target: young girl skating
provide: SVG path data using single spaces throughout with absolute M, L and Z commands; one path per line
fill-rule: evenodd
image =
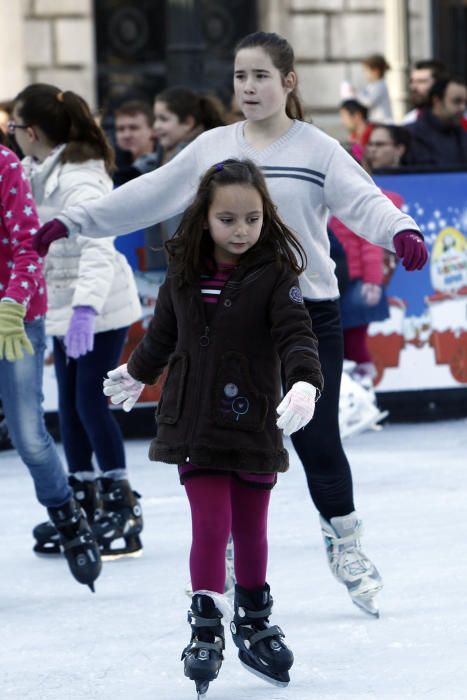
M 70 475 L 70 484 L 76 497 L 86 512 L 103 554 L 109 558 L 141 553 L 142 545 L 139 535 L 143 526 L 140 504 L 129 483 L 122 436 L 118 425 L 102 393 L 95 388 L 111 362 L 119 362 L 129 325 L 140 318 L 141 309 L 132 272 L 123 255 L 116 251 L 112 240 L 95 240 L 80 236 L 56 243 L 46 259 L 44 269 L 49 301 L 46 319 L 46 333 L 52 337 L 58 392 L 60 430 Z M 15 136 L 25 156 L 24 163 L 40 218 L 43 222 L 71 203 L 99 198 L 112 190 L 112 182 L 108 172 L 112 170 L 113 154 L 101 129 L 96 125 L 87 103 L 78 94 L 47 84 L 31 84 L 18 94 L 14 102 Z M 50 522 L 37 525 L 33 532 L 36 539 L 35 551 L 49 555 L 60 551 L 57 532 Z M 94 456 L 100 471 L 95 470 Z
M 198 693 L 205 693 L 208 683 L 217 677 L 223 657 L 224 633 L 215 593 L 224 593 L 226 545 L 231 531 L 234 542 L 236 579 L 232 633 L 241 660 L 248 669 L 274 683 L 287 686 L 293 656 L 279 627 L 267 625 L 273 604 L 266 578 L 267 552 L 267 517 L 270 494 L 279 473 L 288 470 L 288 458 L 278 426 L 287 436 L 305 426 L 313 416 L 315 401 L 323 385 L 316 341 L 296 278 L 306 261 L 298 241 L 277 215 L 260 171 L 249 161 L 227 160 L 210 168 L 202 179 L 194 201 L 185 214 L 175 237 L 167 244 L 169 267 L 167 279 L 160 289 L 154 316 L 147 333 L 126 364 L 108 373 L 103 392 L 130 411 L 145 384 L 153 384 L 168 362 L 169 370 L 157 412 L 157 437 L 151 442 L 150 459 L 179 465 L 179 473 L 191 506 L 193 538 L 190 561 L 193 596 L 189 617 L 193 635 L 183 654 L 186 675 L 196 682 Z M 281 403 L 280 363 L 285 372 L 286 394 Z
M 285 39 L 273 33 L 256 32 L 244 38 L 237 47 L 234 70 L 234 88 L 237 102 L 247 120 L 203 133 L 165 166 L 121 187 L 110 195 L 94 202 L 84 202 L 67 210 L 45 226 L 34 239 L 38 250 L 45 253 L 51 240 L 69 235 L 109 236 L 121 234 L 167 219 L 184 210 L 194 198 L 200 175 L 210 166 L 226 158 L 249 158 L 264 172 L 270 195 L 286 225 L 295 232 L 307 254 L 308 265 L 300 277 L 300 285 L 319 343 L 319 352 L 326 390 L 318 405 L 315 420 L 293 437 L 293 444 L 304 466 L 312 499 L 318 510 L 330 567 L 337 580 L 345 585 L 354 603 L 374 616 L 378 614 L 374 598 L 382 586 L 381 576 L 360 547 L 361 520 L 355 510 L 351 470 L 341 444 L 338 420 L 339 394 L 343 355 L 343 344 L 337 285 L 326 226 L 329 210 L 353 231 L 374 243 L 397 253 L 407 270 L 421 269 L 428 258 L 423 238 L 413 219 L 397 209 L 380 191 L 365 172 L 345 151 L 337 141 L 303 120 L 303 112 L 296 92 L 297 82 L 292 48 Z

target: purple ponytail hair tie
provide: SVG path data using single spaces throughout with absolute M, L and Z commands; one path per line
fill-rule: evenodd
M 222 171 L 224 168 L 224 164 L 225 163 L 221 162 L 215 165 L 215 171 L 218 172 Z

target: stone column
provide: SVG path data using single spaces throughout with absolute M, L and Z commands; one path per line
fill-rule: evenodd
M 202 35 L 201 24 L 201 14 L 199 0 L 169 0 L 167 7 L 167 82 L 169 86 L 180 85 L 188 86 L 196 90 L 203 87 L 204 79 L 204 57 L 205 47 Z
M 408 94 L 407 80 L 409 55 L 408 6 L 407 0 L 385 0 L 385 56 L 391 66 L 387 79 L 392 103 L 394 120 L 399 123 L 407 110 Z
M 26 84 L 26 75 L 24 61 L 23 20 L 22 13 L 22 3 L 9 0 L 0 0 L 0 100 L 12 99 Z

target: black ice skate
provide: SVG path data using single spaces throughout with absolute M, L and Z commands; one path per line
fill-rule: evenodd
M 98 541 L 103 560 L 111 560 L 126 556 L 140 556 L 143 548 L 139 535 L 143 528 L 143 519 L 139 499 L 142 496 L 132 489 L 127 479 L 114 480 L 104 477 L 99 480 L 99 485 L 101 501 L 101 507 L 96 513 L 93 531 Z M 123 546 L 118 546 L 118 540 L 124 540 Z
M 86 516 L 84 512 L 74 498 L 62 506 L 47 509 L 49 516 L 59 535 L 60 543 L 72 574 L 77 581 L 88 586 L 94 593 L 94 582 L 100 574 L 102 566 L 99 549 L 92 532 L 89 527 Z
M 99 503 L 96 482 L 92 481 L 82 481 L 70 475 L 68 479 L 70 485 L 73 491 L 74 497 L 86 514 L 88 522 L 91 526 L 94 521 L 94 515 Z M 33 537 L 37 540 L 32 550 L 40 555 L 60 555 L 62 551 L 60 545 L 60 537 L 53 523 L 50 520 L 39 524 L 33 530 Z
M 214 600 L 208 595 L 194 593 L 192 600 L 192 605 L 188 612 L 188 621 L 191 625 L 192 633 L 190 642 L 183 652 L 181 658 L 184 662 L 184 675 L 195 681 L 198 700 L 204 697 L 209 687 L 209 683 L 217 678 L 223 659 L 223 649 L 225 648 L 224 629 L 221 623 L 222 613 L 216 608 Z
M 284 635 L 280 627 L 276 626 L 269 626 L 269 617 L 273 603 L 268 584 L 253 591 L 249 591 L 236 584 L 234 606 L 235 611 L 234 618 L 231 624 L 231 631 L 234 642 L 239 649 L 239 658 L 243 666 L 251 672 L 270 683 L 277 686 L 284 687 L 288 685 L 290 678 L 288 671 L 292 667 L 294 659 L 293 654 L 283 641 Z

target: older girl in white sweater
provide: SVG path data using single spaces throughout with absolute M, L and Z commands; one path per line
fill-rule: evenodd
M 305 469 L 311 496 L 318 510 L 330 567 L 336 578 L 346 586 L 353 602 L 372 615 L 378 614 L 373 598 L 383 585 L 376 568 L 360 548 L 361 521 L 354 508 L 351 471 L 340 440 L 338 421 L 338 403 L 343 354 L 343 343 L 338 300 L 338 290 L 326 227 L 329 210 L 351 229 L 374 243 L 395 251 L 409 270 L 421 269 L 428 257 L 423 239 L 413 219 L 397 209 L 379 190 L 363 170 L 335 140 L 303 120 L 303 112 L 296 92 L 297 82 L 292 48 L 285 39 L 273 33 L 258 32 L 245 37 L 237 46 L 234 70 L 234 85 L 236 101 L 246 117 L 245 121 L 205 132 L 165 166 L 126 185 L 99 201 L 82 203 L 68 209 L 42 229 L 36 238 L 38 250 L 45 253 L 50 242 L 64 236 L 81 234 L 98 237 L 125 233 L 166 219 L 184 210 L 193 199 L 200 175 L 212 165 L 228 158 L 249 158 L 262 169 L 272 198 L 282 219 L 296 234 L 306 252 L 308 265 L 300 277 L 301 289 L 319 341 L 319 352 L 324 378 L 323 396 L 318 403 L 314 421 L 293 436 L 292 440 Z

